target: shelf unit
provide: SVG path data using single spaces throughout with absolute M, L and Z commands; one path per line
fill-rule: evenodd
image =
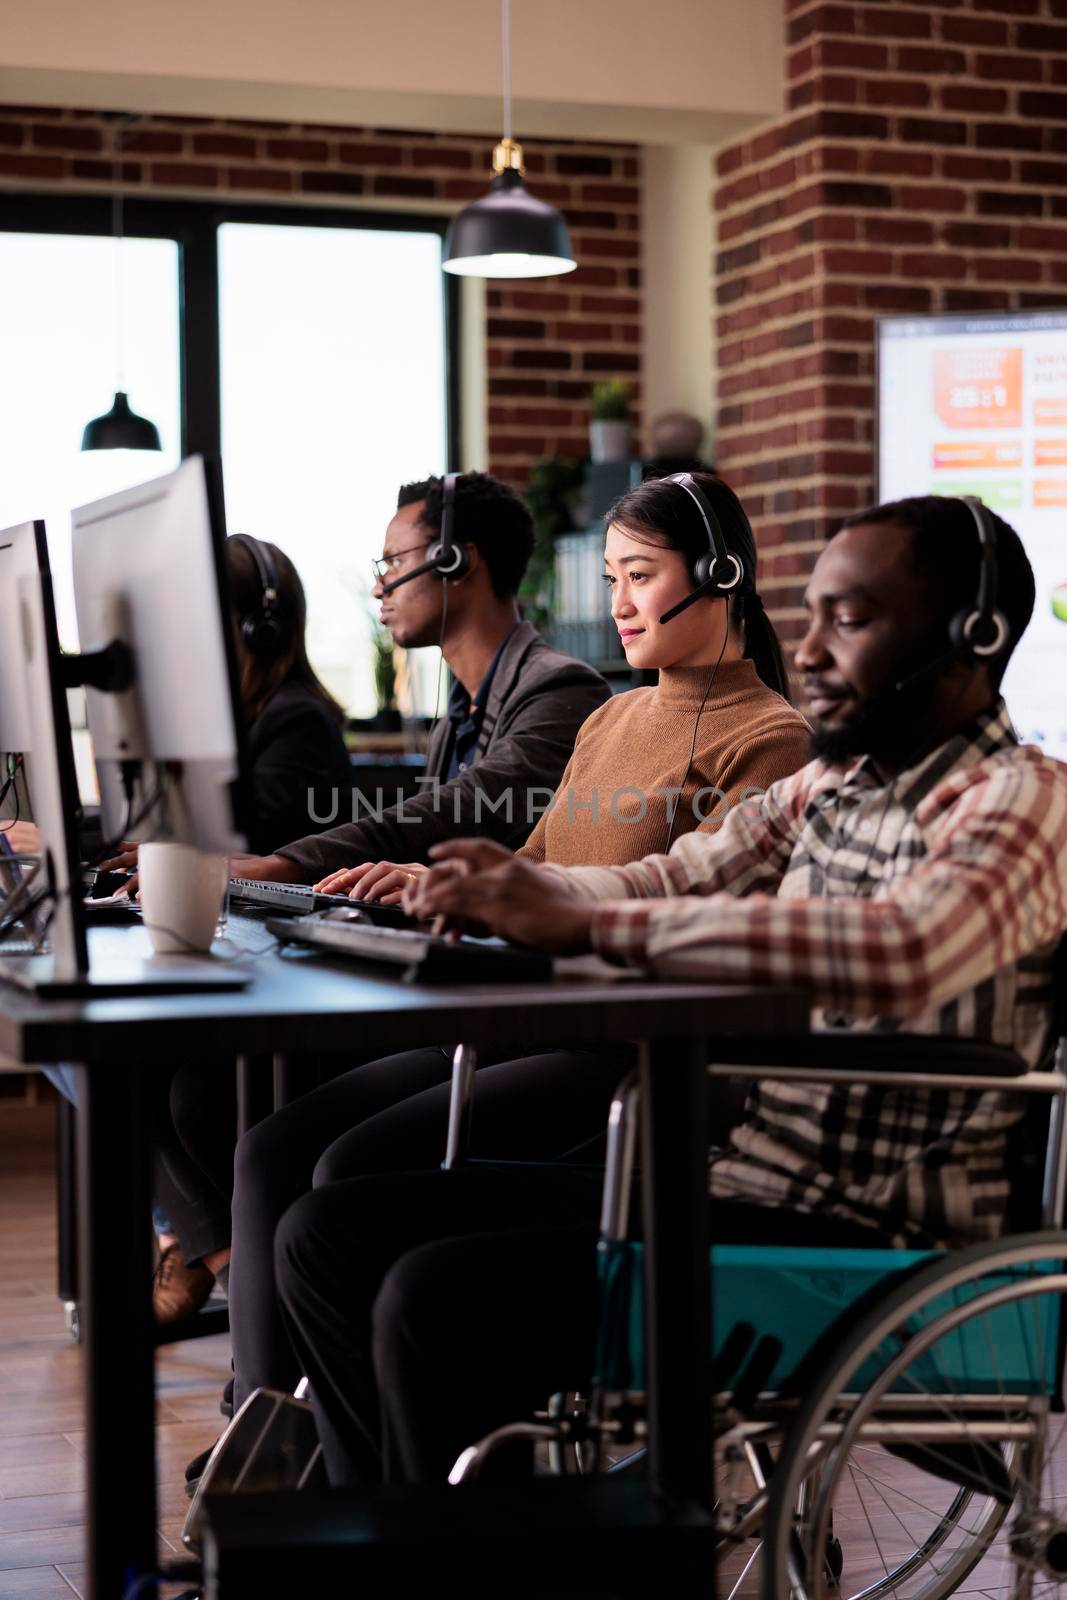
M 648 675 L 630 670 L 611 616 L 603 575 L 603 518 L 617 498 L 642 480 L 642 462 L 630 461 L 591 464 L 586 470 L 581 510 L 585 528 L 560 535 L 555 539 L 555 592 L 552 618 L 543 631 L 549 643 L 563 652 L 588 662 L 607 678 L 616 692 L 646 681 Z

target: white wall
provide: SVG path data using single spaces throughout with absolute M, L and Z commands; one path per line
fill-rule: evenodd
M 647 449 L 648 425 L 659 411 L 681 409 L 696 415 L 705 424 L 707 452 L 713 449 L 713 357 L 711 284 L 714 231 L 712 205 L 712 152 L 709 146 L 649 146 L 643 151 L 645 212 L 643 230 L 645 305 L 643 375 Z

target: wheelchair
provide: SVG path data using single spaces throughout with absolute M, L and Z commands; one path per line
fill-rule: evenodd
M 709 1067 L 709 1076 L 1011 1093 L 1028 1107 L 1016 1129 L 1010 1234 L 951 1252 L 723 1245 L 710 1252 L 717 1335 L 712 1356 L 716 1593 L 723 1600 L 940 1600 L 962 1588 L 1028 1600 L 1067 1590 L 1067 1427 L 1062 1386 L 1067 1328 L 1067 1232 L 1062 1231 L 1067 1163 L 1066 939 L 1057 955 L 1056 1053 L 1040 1071 L 1003 1047 L 901 1034 L 813 1034 L 791 1040 L 737 1039 L 730 1062 Z M 634 1076 L 618 1089 L 611 1109 L 598 1253 L 600 1309 L 595 1370 L 587 1396 L 554 1397 L 537 1421 L 510 1423 L 462 1452 L 452 1471 L 453 1484 L 476 1477 L 497 1447 L 522 1437 L 548 1446 L 550 1470 L 587 1472 L 641 1469 L 644 1342 L 640 1244 L 628 1240 L 628 1208 L 639 1108 Z M 469 1092 L 457 1053 L 454 1113 Z

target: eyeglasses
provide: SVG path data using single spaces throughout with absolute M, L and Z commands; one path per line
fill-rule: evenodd
M 391 575 L 399 571 L 404 557 L 415 552 L 424 552 L 429 546 L 425 544 L 411 547 L 372 559 L 371 563 L 372 569 L 376 582 L 382 582 Z

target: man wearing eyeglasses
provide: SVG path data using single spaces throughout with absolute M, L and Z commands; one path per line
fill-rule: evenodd
M 374 571 L 382 622 L 404 650 L 439 645 L 454 681 L 446 712 L 432 728 L 420 793 L 398 806 L 288 844 L 270 856 L 237 858 L 232 869 L 236 876 L 316 884 L 324 890 L 392 903 L 422 867 L 433 844 L 473 832 L 516 848 L 523 842 L 558 784 L 582 722 L 609 697 L 609 688 L 595 669 L 548 646 L 532 625 L 521 620 L 516 597 L 534 545 L 533 523 L 526 505 L 511 488 L 488 474 L 467 473 L 455 479 L 453 539 L 467 554 L 468 571 L 451 579 L 422 569 L 442 533 L 443 479 L 433 478 L 403 486 Z

